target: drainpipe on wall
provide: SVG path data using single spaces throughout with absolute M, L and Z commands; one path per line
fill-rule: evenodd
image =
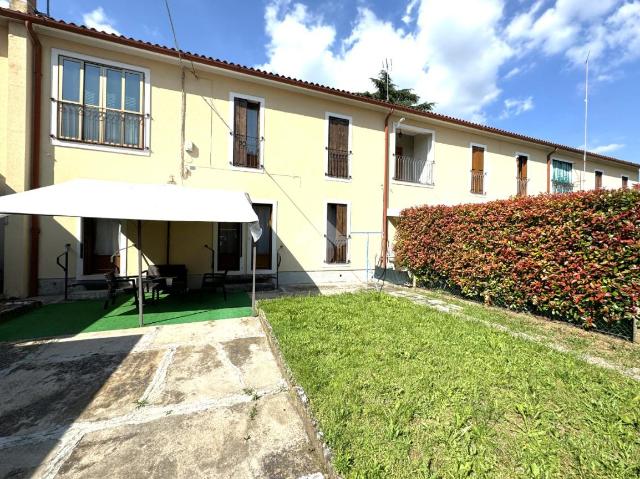
M 389 196 L 389 119 L 395 110 L 395 108 L 391 108 L 385 118 L 384 130 L 385 138 L 384 167 L 383 190 L 382 221 L 382 238 L 380 262 L 379 263 L 382 268 L 386 269 L 387 265 L 387 254 L 388 232 L 388 220 L 387 215 Z
M 551 192 L 551 155 L 552 155 L 556 152 L 558 148 L 556 146 L 552 151 L 547 154 L 547 185 L 546 192 L 549 193 Z
M 32 107 L 32 113 L 30 147 L 31 160 L 30 169 L 30 189 L 35 189 L 40 187 L 40 139 L 41 117 L 41 67 L 42 47 L 38 37 L 33 28 L 31 21 L 26 20 L 25 25 L 33 47 L 33 63 L 32 68 L 33 72 Z M 29 272 L 28 291 L 30 296 L 35 296 L 38 292 L 39 244 L 40 226 L 40 216 L 31 214 L 30 219 L 29 258 Z

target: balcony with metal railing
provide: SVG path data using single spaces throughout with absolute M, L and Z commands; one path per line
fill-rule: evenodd
M 574 191 L 574 183 L 562 180 L 552 180 L 552 193 L 569 193 Z
M 333 178 L 350 179 L 351 177 L 349 173 L 349 151 L 327 148 L 327 171 L 326 176 Z
M 524 178 L 520 177 L 516 179 L 517 187 L 517 196 L 527 196 L 527 187 L 529 180 L 528 178 Z
M 433 167 L 434 163 L 429 161 L 425 158 L 416 158 L 406 155 L 395 155 L 395 169 L 394 180 L 425 185 L 433 185 Z
M 260 150 L 261 138 L 259 137 L 243 135 L 233 133 L 233 166 L 244 168 L 250 168 L 257 169 L 261 168 L 260 161 Z
M 62 140 L 139 149 L 144 147 L 144 114 L 136 113 L 68 102 L 57 101 L 57 138 Z
M 485 193 L 485 180 L 486 172 L 482 171 L 475 171 L 471 170 L 470 193 L 484 195 Z
M 326 255 L 325 262 L 331 264 L 343 264 L 348 263 L 348 248 L 350 236 L 342 236 L 338 238 L 330 238 L 325 235 L 326 241 Z

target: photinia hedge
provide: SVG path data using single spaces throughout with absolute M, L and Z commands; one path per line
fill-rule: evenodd
M 515 310 L 526 311 L 601 329 L 622 328 L 627 336 L 631 334 L 632 321 L 640 313 L 640 189 L 620 189 L 525 197 L 484 203 L 453 206 L 422 206 L 404 210 L 398 222 L 395 240 L 396 260 L 429 286 L 445 287 L 468 297 Z

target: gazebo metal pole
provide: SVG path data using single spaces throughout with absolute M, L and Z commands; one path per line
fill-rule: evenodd
M 139 326 L 141 327 L 144 325 L 143 312 L 144 295 L 143 291 L 142 278 L 142 225 L 141 220 L 138 220 L 137 225 L 137 232 L 138 254 L 138 298 L 139 320 Z
M 253 241 L 252 272 L 252 311 L 254 316 L 257 316 L 256 301 L 255 296 L 256 274 L 256 243 L 257 242 Z

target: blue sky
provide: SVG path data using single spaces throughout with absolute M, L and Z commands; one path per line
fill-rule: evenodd
M 587 51 L 591 50 L 589 149 L 640 163 L 640 0 L 540 0 L 532 3 L 521 0 L 412 0 L 302 1 L 270 0 L 256 1 L 170 0 L 180 48 L 354 91 L 368 88 L 368 77 L 376 74 L 384 57 L 393 58 L 392 76 L 400 86 L 412 87 L 426 100 L 437 101 L 437 111 L 577 147 L 583 146 L 584 62 Z M 163 0 L 51 0 L 51 16 L 167 45 L 173 44 Z M 39 0 L 39 8 L 43 11 L 47 2 Z

